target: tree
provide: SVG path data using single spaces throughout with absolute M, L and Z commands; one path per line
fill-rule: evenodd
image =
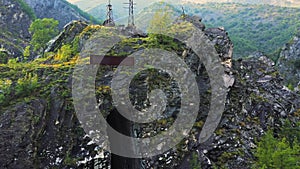
M 290 147 L 293 147 L 295 141 L 300 143 L 300 122 L 298 122 L 294 123 L 289 120 L 285 120 L 282 127 L 281 128 L 279 134 L 280 137 L 285 138 L 286 138 L 290 145 Z M 294 113 L 297 114 L 297 112 Z M 300 113 L 300 110 L 298 110 L 299 111 Z
M 45 51 L 48 42 L 54 37 L 58 34 L 58 26 L 59 22 L 58 21 L 51 18 L 45 18 L 43 19 L 36 19 L 30 26 L 29 30 L 32 34 L 32 38 L 30 43 L 33 47 L 34 49 L 32 50 L 37 51 L 42 51 L 44 55 L 44 49 Z
M 299 147 L 299 143 L 295 140 L 292 148 L 286 138 L 275 138 L 272 131 L 268 131 L 265 136 L 263 136 L 261 141 L 258 143 L 258 147 L 255 153 L 255 155 L 257 158 L 254 168 L 267 169 L 299 169 L 300 153 Z
M 171 18 L 170 14 L 167 9 L 167 7 L 164 8 L 166 9 L 163 9 L 156 11 L 150 23 L 149 27 L 147 31 L 151 34 L 165 34 L 167 32 L 170 25 L 172 21 Z

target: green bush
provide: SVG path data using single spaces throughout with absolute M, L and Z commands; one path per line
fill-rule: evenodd
M 294 142 L 297 141 L 299 144 L 300 142 L 300 122 L 298 122 L 294 124 L 288 120 L 286 120 L 283 125 L 281 129 L 279 134 L 280 136 L 281 137 L 286 138 L 288 141 L 291 147 L 293 147 Z M 299 112 L 295 112 L 296 115 Z
M 294 91 L 294 87 L 293 84 L 289 83 L 287 87 L 289 90 Z
M 198 157 L 197 153 L 193 152 L 195 153 L 192 153 L 192 156 L 190 164 L 191 168 L 192 169 L 201 169 L 201 165 L 198 159 Z
M 69 60 L 67 59 L 71 58 L 72 53 L 73 53 L 71 45 L 63 45 L 58 51 L 57 55 L 55 56 L 54 60 L 60 61 L 64 61 L 62 62 Z
M 7 53 L 0 50 L 0 64 L 3 63 L 1 64 L 6 64 L 8 61 L 8 57 Z
M 18 65 L 18 59 L 16 58 L 11 58 L 13 59 L 9 59 L 7 63 L 9 67 L 10 67 L 14 69 L 16 69 Z
M 0 104 L 4 102 L 6 99 L 7 95 L 11 94 L 10 93 L 10 89 L 12 82 L 12 81 L 8 79 L 4 80 L 1 80 L 0 78 Z
M 30 73 L 26 73 L 26 75 L 22 78 L 18 79 L 16 87 L 16 94 L 19 95 L 27 95 L 34 91 L 39 85 L 38 82 L 38 76 L 35 74 Z
M 293 146 L 292 148 L 289 144 L 289 143 L 286 138 L 281 138 L 283 139 L 276 138 L 273 136 L 273 132 L 269 131 L 268 131 L 258 144 L 258 147 L 255 153 L 257 160 L 253 167 L 253 168 L 268 169 L 299 169 L 300 159 L 300 147 L 298 142 L 294 140 Z

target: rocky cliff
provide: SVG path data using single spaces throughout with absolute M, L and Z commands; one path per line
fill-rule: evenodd
M 41 18 L 53 18 L 59 21 L 59 27 L 61 31 L 65 25 L 74 20 L 88 21 L 95 22 L 99 22 L 92 17 L 75 6 L 63 0 L 48 1 L 30 0 L 0 0 L 0 25 L 1 29 L 0 36 L 0 57 L 1 55 L 0 63 L 4 63 L 8 61 L 8 58 L 21 58 L 24 48 L 28 45 L 31 38 L 31 35 L 28 30 L 32 22 L 36 17 Z
M 0 3 L 0 25 L 1 29 L 0 36 L 0 49 L 1 49 L 0 53 L 2 53 L 1 57 L 16 56 L 22 54 L 23 49 L 26 45 L 30 39 L 31 35 L 28 31 L 28 29 L 34 17 L 34 13 L 33 15 L 28 7 L 26 11 L 26 6 L 22 5 L 19 1 L 5 0 L 1 0 Z
M 10 80 L 12 85 L 10 92 L 0 91 L 7 98 L 0 103 L 0 141 L 1 145 L 0 158 L 0 168 L 98 168 L 109 168 L 109 166 L 119 166 L 112 160 L 111 154 L 94 143 L 83 130 L 77 118 L 73 103 L 71 91 L 72 87 L 72 76 L 78 55 L 87 39 L 101 35 L 93 34 L 99 30 L 108 31 L 100 36 L 108 36 L 117 31 L 123 32 L 121 37 L 126 39 L 117 44 L 108 52 L 108 56 L 120 56 L 129 55 L 142 49 L 157 45 L 162 48 L 175 51 L 182 60 L 188 65 L 195 75 L 199 90 L 201 102 L 196 122 L 188 137 L 183 140 L 177 147 L 159 156 L 140 160 L 140 168 L 191 168 L 191 161 L 195 160 L 202 164 L 202 168 L 216 168 L 246 169 L 251 168 L 251 164 L 254 160 L 253 151 L 257 146 L 256 139 L 260 138 L 266 130 L 273 129 L 278 130 L 284 119 L 299 120 L 300 96 L 284 87 L 281 82 L 281 77 L 274 67 L 274 63 L 265 56 L 253 59 L 232 61 L 233 45 L 224 28 L 215 28 L 205 29 L 200 19 L 190 18 L 189 20 L 204 31 L 205 36 L 213 43 L 225 69 L 228 94 L 226 101 L 226 107 L 221 122 L 212 137 L 203 144 L 199 144 L 198 139 L 209 110 L 211 94 L 210 78 L 203 64 L 191 49 L 181 43 L 176 44 L 158 43 L 145 35 L 141 35 L 123 28 L 107 28 L 97 25 L 88 25 L 82 22 L 74 22 L 67 26 L 60 35 L 49 45 L 47 58 L 38 59 L 33 62 L 13 65 L 9 64 L 0 66 L 0 78 Z M 148 71 L 142 71 L 132 82 L 130 89 L 132 104 L 139 109 L 143 109 L 149 104 L 146 93 L 149 88 L 162 88 L 171 97 L 167 97 L 169 105 L 164 119 L 148 124 L 140 124 L 135 136 L 143 138 L 151 136 L 165 130 L 172 125 L 179 109 L 180 91 L 172 78 L 165 72 L 152 69 Z M 94 105 L 100 109 L 104 116 L 114 120 L 116 111 L 113 106 L 110 86 L 115 66 L 103 66 L 98 71 L 95 84 L 96 94 L 99 105 Z M 20 80 L 30 72 L 38 77 L 38 86 L 20 91 Z M 67 43 L 74 51 L 61 61 L 56 51 Z
M 86 18 L 79 13 L 79 11 L 75 10 L 69 3 L 63 0 L 25 0 L 26 3 L 33 9 L 36 14 L 37 18 L 53 18 L 59 21 L 59 28 L 62 29 L 65 25 L 73 20 L 77 20 L 86 21 L 90 19 L 91 18 Z
M 280 56 L 278 62 L 278 68 L 281 74 L 284 79 L 285 83 L 288 87 L 288 84 L 292 90 L 293 89 L 300 90 L 299 86 L 300 84 L 300 33 L 299 33 L 292 39 L 291 39 L 290 43 L 286 44 L 281 50 Z

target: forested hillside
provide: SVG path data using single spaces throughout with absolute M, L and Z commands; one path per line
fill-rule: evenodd
M 182 2 L 198 3 L 201 4 L 213 2 L 218 3 L 229 3 L 227 2 L 235 3 L 252 4 L 264 4 L 277 6 L 294 7 L 300 7 L 300 1 L 298 0 L 182 0 Z
M 76 6 L 70 3 L 65 0 L 17 0 L 20 1 L 25 1 L 28 5 L 31 9 L 32 8 L 37 18 L 51 18 L 55 19 L 59 21 L 59 26 L 60 30 L 68 23 L 73 20 L 91 21 L 94 23 L 99 23 L 97 20 L 87 13 L 83 11 Z
M 292 38 L 298 28 L 300 28 L 300 8 L 295 8 L 279 7 L 267 5 L 248 5 L 227 3 L 225 4 L 210 3 L 208 4 L 188 4 L 185 6 L 186 10 L 189 14 L 199 15 L 203 18 L 203 22 L 209 27 L 224 27 L 229 33 L 229 35 L 234 43 L 235 47 L 234 56 L 239 57 L 246 56 L 255 51 L 260 51 L 268 54 L 272 53 L 280 48 Z

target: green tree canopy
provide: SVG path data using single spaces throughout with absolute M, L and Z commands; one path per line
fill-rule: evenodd
M 254 168 L 267 169 L 299 169 L 300 158 L 299 154 L 300 154 L 299 144 L 296 140 L 294 140 L 292 148 L 286 138 L 275 138 L 272 131 L 268 131 L 265 136 L 263 136 L 261 141 L 258 143 L 258 147 L 254 155 L 258 158 L 257 159 L 256 163 L 254 164 Z
M 51 18 L 45 18 L 43 19 L 36 19 L 30 26 L 29 30 L 32 34 L 32 38 L 30 43 L 33 47 L 33 50 L 36 51 L 40 51 L 40 50 L 44 51 L 46 47 L 48 42 L 54 37 L 58 34 L 58 26 L 59 22 L 58 21 Z

